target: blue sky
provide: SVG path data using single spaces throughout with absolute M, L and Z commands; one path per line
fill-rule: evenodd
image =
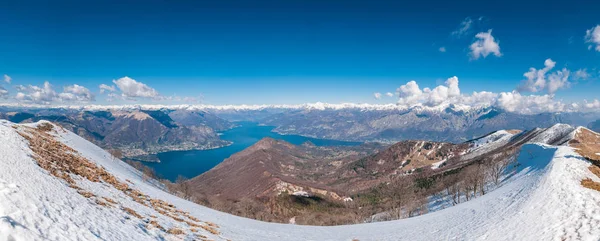
M 42 87 L 45 80 L 50 83 L 58 96 L 64 87 L 76 84 L 90 90 L 97 104 L 118 103 L 176 103 L 172 98 L 147 98 L 133 93 L 124 98 L 119 85 L 112 81 L 127 76 L 155 91 L 162 97 L 202 96 L 202 102 L 209 104 L 296 104 L 308 102 L 327 102 L 394 103 L 399 100 L 395 89 L 414 79 L 420 87 L 434 88 L 453 76 L 459 77 L 461 94 L 476 91 L 511 92 L 526 78 L 522 75 L 531 67 L 543 69 L 545 59 L 552 59 L 556 65 L 548 73 L 567 68 L 571 76 L 568 85 L 553 92 L 554 98 L 566 101 L 592 100 L 600 97 L 600 55 L 593 38 L 586 39 L 586 31 L 600 25 L 600 1 L 561 2 L 557 1 L 505 1 L 498 3 L 475 1 L 419 1 L 413 2 L 391 1 L 290 1 L 21 1 L 3 2 L 0 6 L 0 74 L 10 75 L 11 83 L 1 82 L 8 93 L 5 102 L 13 102 L 17 93 L 32 94 L 36 89 L 19 87 L 30 85 Z M 494 53 L 474 59 L 469 46 L 478 40 L 475 35 L 490 30 L 499 47 L 498 57 Z M 113 102 L 106 101 L 108 91 L 100 95 L 99 84 L 116 86 Z M 590 77 L 575 80 L 574 72 L 584 68 Z M 471 24 L 463 34 L 452 34 L 461 28 L 461 23 L 470 20 Z M 372 96 L 376 93 L 391 92 L 397 96 L 377 99 Z M 540 90 L 529 94 L 546 95 L 548 90 Z M 22 98 L 17 101 L 36 101 Z

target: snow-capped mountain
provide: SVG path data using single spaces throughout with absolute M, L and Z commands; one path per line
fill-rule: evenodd
M 589 162 L 580 157 L 576 149 L 565 145 L 555 146 L 533 143 L 524 145 L 517 159 L 519 166 L 515 173 L 506 177 L 500 187 L 486 195 L 453 207 L 414 218 L 385 222 L 328 227 L 321 227 L 266 223 L 238 217 L 212 210 L 176 197 L 163 191 L 160 185 L 150 180 L 145 180 L 140 173 L 93 144 L 66 130 L 45 122 L 30 124 L 16 124 L 6 121 L 0 121 L 0 240 L 190 240 L 194 239 L 233 240 L 429 240 L 449 239 L 470 240 L 476 239 L 501 240 L 599 240 L 600 230 L 600 192 L 581 186 L 582 179 L 600 183 L 600 178 L 592 173 Z M 580 128 L 570 131 L 579 138 L 584 131 Z M 557 126 L 552 133 L 562 133 L 564 129 Z M 597 134 L 584 130 L 587 135 L 597 136 Z M 584 139 L 576 139 L 577 143 L 581 146 Z

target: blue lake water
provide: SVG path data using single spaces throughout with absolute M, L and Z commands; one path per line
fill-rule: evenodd
M 233 144 L 229 146 L 216 149 L 207 150 L 177 151 L 161 153 L 157 155 L 160 161 L 159 163 L 155 163 L 145 162 L 144 164 L 154 169 L 160 178 L 164 178 L 173 181 L 180 175 L 189 178 L 199 175 L 209 170 L 233 154 L 238 152 L 252 145 L 265 137 L 270 137 L 275 139 L 284 140 L 293 144 L 299 145 L 307 141 L 311 142 L 317 146 L 342 146 L 359 145 L 362 143 L 356 142 L 350 142 L 331 140 L 313 138 L 295 135 L 280 135 L 271 131 L 275 128 L 271 126 L 261 126 L 256 123 L 250 122 L 237 122 L 238 127 L 225 131 L 221 133 L 221 139 L 233 142 Z

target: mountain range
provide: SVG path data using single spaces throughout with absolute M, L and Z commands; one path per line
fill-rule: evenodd
M 522 132 L 510 130 L 493 132 L 479 138 L 456 145 L 467 149 L 445 149 L 446 144 L 407 142 L 387 147 L 362 147 L 365 151 L 352 154 L 346 150 L 315 150 L 309 143 L 297 147 L 280 141 L 266 139 L 235 157 L 243 161 L 244 157 L 269 156 L 272 150 L 287 150 L 279 153 L 301 154 L 316 151 L 316 159 L 326 157 L 343 159 L 364 156 L 365 170 L 371 171 L 380 164 L 386 170 L 386 163 L 396 162 L 393 154 L 404 153 L 411 158 L 425 154 L 432 150 L 448 150 L 439 153 L 455 153 L 459 155 L 445 160 L 448 164 L 419 162 L 423 171 L 408 175 L 419 177 L 415 183 L 425 189 L 431 182 L 423 182 L 426 173 L 446 173 L 437 176 L 438 180 L 450 181 L 446 177 L 464 177 L 456 187 L 469 187 L 475 170 L 488 161 L 494 162 L 505 153 L 513 163 L 500 178 L 497 185 L 478 186 L 465 196 L 458 196 L 459 204 L 452 204 L 454 183 L 431 198 L 430 213 L 418 217 L 392 221 L 327 227 L 266 223 L 222 213 L 185 200 L 166 192 L 165 185 L 148 178 L 127 164 L 115 159 L 107 152 L 70 131 L 45 121 L 27 124 L 17 124 L 2 120 L 0 126 L 0 240 L 104 240 L 108 239 L 149 240 L 420 240 L 435 240 L 441 237 L 452 237 L 463 240 L 483 239 L 500 240 L 547 240 L 551 239 L 574 240 L 596 240 L 600 235 L 597 225 L 600 221 L 595 214 L 600 207 L 600 170 L 597 166 L 600 159 L 600 135 L 585 128 L 561 124 Z M 319 198 L 299 192 L 281 196 L 292 196 L 303 205 L 311 205 Z M 348 209 L 365 210 L 352 204 L 362 199 L 353 195 L 354 200 L 343 200 Z M 407 188 L 391 181 L 377 190 Z M 266 158 L 254 165 L 276 165 L 279 161 Z M 321 218 L 328 213 L 325 209 L 315 209 L 319 214 L 312 217 Z M 319 152 L 343 154 L 340 156 L 331 156 Z M 441 210 L 437 207 L 445 203 L 451 203 Z M 469 160 L 475 161 L 470 165 L 460 163 Z M 368 196 L 367 200 L 376 201 L 375 196 Z M 252 206 L 245 206 L 250 211 L 256 211 Z M 382 211 L 377 217 L 391 213 Z M 400 162 L 397 167 L 408 167 Z M 306 158 L 300 155 L 298 161 Z
M 125 157 L 148 161 L 159 161 L 153 154 L 165 151 L 219 148 L 230 143 L 222 140 L 218 136 L 217 131 L 228 129 L 235 126 L 229 122 L 204 111 L 156 110 L 99 110 L 95 111 L 64 109 L 5 109 L 0 112 L 0 117 L 17 123 L 27 123 L 42 120 L 52 121 L 108 150 L 119 150 Z

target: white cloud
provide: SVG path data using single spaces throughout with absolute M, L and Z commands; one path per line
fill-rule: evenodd
M 585 69 L 580 69 L 574 72 L 573 77 L 576 80 L 586 80 L 590 78 L 591 76 L 589 72 L 584 68 Z
M 472 28 L 473 22 L 471 18 L 467 17 L 460 23 L 459 28 L 452 32 L 451 35 L 455 36 L 459 38 L 469 33 L 471 28 Z
M 399 97 L 399 99 L 398 104 L 403 105 L 411 106 L 417 104 L 422 101 L 421 100 L 421 96 L 423 95 L 423 91 L 421 90 L 416 82 L 417 81 L 412 80 L 406 84 L 399 87 L 396 91 L 396 92 Z
M 425 88 L 422 91 L 415 80 L 411 81 L 406 84 L 401 86 L 397 89 L 397 93 L 399 97 L 398 104 L 408 106 L 419 105 L 436 106 L 444 102 L 450 98 L 452 98 L 460 96 L 460 90 L 458 86 L 458 78 L 455 76 L 448 79 L 445 83 L 445 85 L 438 86 L 433 89 Z
M 14 87 L 20 92 L 14 97 L 18 100 L 22 101 L 35 103 L 40 104 L 49 104 L 57 99 L 57 93 L 52 89 L 52 85 L 47 81 L 45 81 L 42 87 L 31 85 L 26 86 L 20 85 Z
M 504 92 L 499 95 L 497 102 L 497 106 L 501 108 L 510 112 L 516 112 L 524 114 L 532 114 L 546 112 L 558 112 L 566 110 L 566 105 L 559 101 L 555 101 L 551 95 L 530 95 L 526 96 L 516 91 L 511 92 Z
M 562 69 L 550 74 L 548 77 L 548 84 L 547 89 L 548 93 L 553 94 L 558 90 L 570 87 L 570 82 L 568 81 L 570 73 L 570 71 L 565 68 Z
M 585 108 L 592 109 L 600 109 L 600 100 L 596 99 L 594 101 L 590 102 L 584 101 L 584 104 Z
M 62 101 L 73 101 L 86 102 L 95 101 L 95 97 L 90 91 L 90 90 L 82 86 L 76 84 L 64 87 L 64 91 L 58 95 L 59 99 Z
M 437 50 L 439 50 L 439 52 L 446 52 L 446 48 L 445 47 L 441 47 Z
M 586 31 L 585 40 L 586 43 L 590 43 L 590 45 L 588 46 L 588 50 L 589 48 L 591 50 L 593 47 L 595 50 L 600 52 L 600 25 L 598 25 L 594 27 L 593 28 Z M 595 47 L 593 46 L 596 45 Z
M 64 102 L 86 102 L 95 101 L 94 95 L 86 88 L 77 84 L 65 86 L 62 93 L 57 93 L 49 82 L 45 81 L 42 87 L 39 86 L 29 85 L 28 86 L 20 85 L 15 86 L 18 92 L 14 98 L 17 100 L 30 103 L 41 104 L 50 104 L 57 101 Z
M 539 92 L 545 90 L 550 94 L 554 94 L 557 90 L 570 87 L 570 83 L 568 80 L 570 75 L 570 71 L 565 68 L 556 71 L 552 73 L 548 74 L 556 65 L 556 63 L 550 59 L 546 59 L 544 63 L 544 68 L 540 69 L 530 68 L 528 72 L 524 73 L 524 77 L 527 79 L 522 82 L 517 89 L 517 90 L 521 92 Z
M 9 92 L 1 86 L 0 87 L 0 98 L 4 99 L 8 98 L 8 96 Z
M 117 80 L 113 80 L 113 84 L 114 82 L 121 92 L 122 96 L 128 99 L 132 99 L 134 100 L 139 97 L 146 98 L 158 98 L 159 94 L 156 90 L 144 84 L 126 76 Z
M 12 78 L 6 74 L 4 74 L 3 77 L 4 82 L 9 83 L 7 84 L 11 84 Z
M 477 40 L 470 45 L 470 50 L 471 50 L 470 54 L 472 59 L 476 60 L 480 57 L 486 58 L 488 55 L 493 54 L 497 57 L 503 56 L 500 51 L 499 42 L 495 40 L 495 39 L 492 35 L 492 31 L 491 29 L 486 32 L 481 32 L 476 35 Z
M 388 92 L 385 94 L 389 97 L 393 97 L 395 95 L 393 93 L 389 92 Z
M 471 107 L 484 106 L 494 106 L 510 112 L 515 112 L 523 114 L 533 114 L 545 112 L 575 111 L 588 111 L 594 106 L 594 102 L 589 103 L 568 105 L 560 101 L 555 100 L 553 95 L 549 94 L 541 95 L 524 95 L 518 91 L 497 93 L 484 91 L 467 94 L 462 94 L 459 87 L 459 82 L 457 77 L 451 77 L 445 83 L 432 89 L 428 88 L 420 88 L 416 81 L 411 81 L 406 84 L 399 87 L 397 91 L 399 96 L 398 105 L 404 107 L 422 106 L 435 107 L 443 107 L 451 104 L 459 106 L 467 106 Z M 566 85 L 565 80 L 568 79 L 568 71 L 563 70 L 555 73 L 548 77 L 547 88 L 554 90 Z M 553 66 L 552 61 L 547 61 L 547 66 Z M 587 105 L 589 109 L 580 109 Z
M 381 99 L 382 95 L 382 94 L 377 92 L 373 94 L 375 99 L 379 99 L 377 100 Z
M 113 85 L 110 86 L 105 84 L 101 84 L 99 85 L 100 93 L 100 94 L 104 94 L 106 92 L 114 92 L 116 91 L 116 87 Z
M 108 93 L 106 100 L 106 101 L 111 102 L 117 100 L 122 99 L 121 96 L 115 93 L 111 92 L 112 93 Z

